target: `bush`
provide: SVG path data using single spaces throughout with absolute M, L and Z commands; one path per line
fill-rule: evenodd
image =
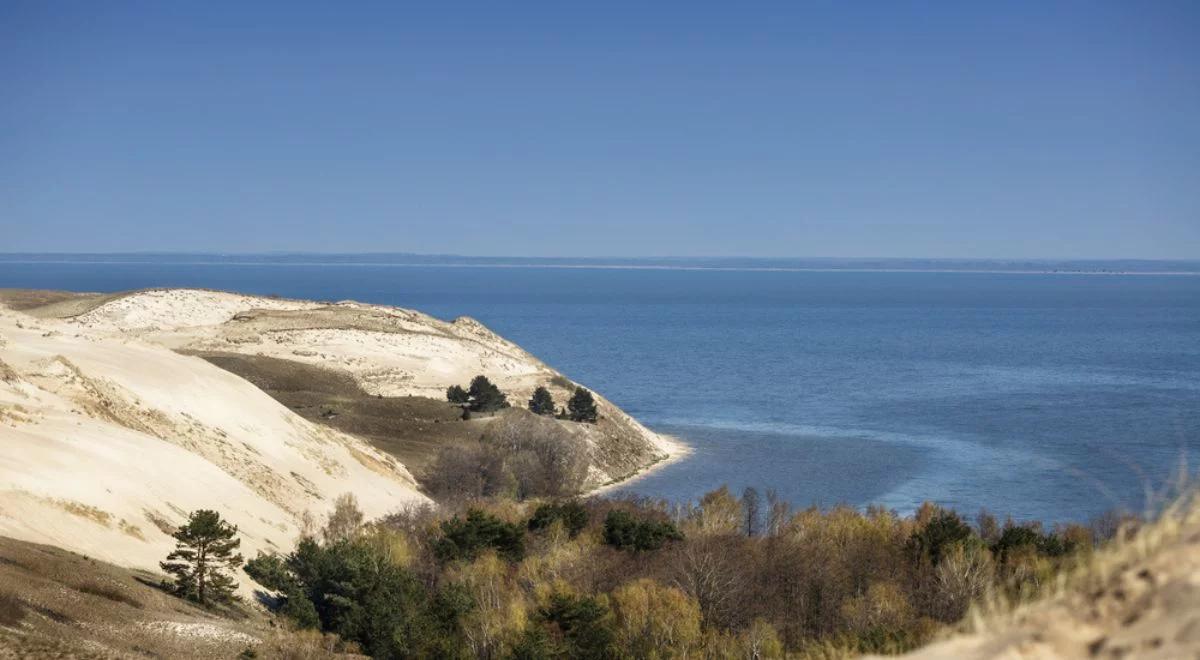
M 570 538 L 576 537 L 587 525 L 589 518 L 588 510 L 577 501 L 566 501 L 568 502 L 542 504 L 537 508 L 528 523 L 528 528 L 535 531 L 547 528 L 555 521 L 561 521 Z
M 469 396 L 466 390 L 464 390 L 460 385 L 452 385 L 447 390 L 446 395 L 447 401 L 453 404 L 460 405 L 465 404 L 469 402 Z
M 492 422 L 481 442 L 443 447 L 421 476 L 422 483 L 431 496 L 443 501 L 468 500 L 486 497 L 509 497 L 517 499 L 571 496 L 580 492 L 586 479 L 590 462 L 588 447 L 585 443 L 557 422 L 518 411 Z
M 671 522 L 637 518 L 624 510 L 613 510 L 608 513 L 604 523 L 604 542 L 618 549 L 631 549 L 637 551 L 659 550 L 667 541 L 684 539 L 683 535 Z
M 939 509 L 924 527 L 914 533 L 909 542 L 910 549 L 919 557 L 926 557 L 936 566 L 951 546 L 957 543 L 961 543 L 972 537 L 975 532 L 955 512 Z
M 539 610 L 538 618 L 543 627 L 540 632 L 532 632 L 532 641 L 528 633 L 521 643 L 523 656 L 549 658 L 556 657 L 604 660 L 616 657 L 621 657 L 615 644 L 614 618 L 605 597 L 579 596 L 563 593 L 555 593 L 550 596 L 548 604 Z M 531 651 L 539 654 L 534 656 Z
M 369 535 L 322 545 L 312 538 L 302 538 L 294 552 L 284 558 L 262 554 L 246 566 L 247 573 L 266 587 L 285 592 L 287 600 L 281 611 L 302 627 L 317 623 L 322 630 L 360 644 L 365 652 L 374 657 L 458 657 L 461 653 L 461 640 L 455 628 L 458 612 L 446 614 L 443 601 L 390 555 L 387 544 Z
M 12 627 L 17 625 L 23 620 L 25 613 L 25 607 L 21 600 L 11 593 L 7 591 L 0 591 L 0 625 Z
M 114 602 L 123 603 L 139 609 L 143 607 L 143 603 L 135 598 L 129 595 L 122 589 L 114 585 L 101 583 L 93 581 L 89 581 L 75 587 L 77 591 L 101 597 Z
M 511 561 L 518 561 L 524 557 L 524 530 L 518 525 L 507 523 L 491 515 L 477 509 L 470 509 L 465 520 L 456 516 L 449 520 L 441 523 L 442 536 L 434 546 L 435 555 L 442 563 L 457 560 L 475 560 L 483 549 L 495 549 L 499 555 Z

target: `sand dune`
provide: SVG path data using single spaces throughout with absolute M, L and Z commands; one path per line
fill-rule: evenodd
M 472 318 L 462 317 L 449 323 L 412 310 L 351 302 L 321 303 L 182 289 L 142 291 L 110 299 L 68 320 L 86 329 L 118 333 L 175 349 L 201 354 L 237 354 L 288 360 L 349 375 L 367 395 L 387 397 L 418 396 L 441 400 L 450 384 L 466 385 L 474 375 L 485 374 L 507 393 L 511 404 L 523 406 L 537 386 L 546 386 L 559 404 L 563 406 L 577 384 Z M 650 431 L 598 394 L 601 423 L 581 430 L 594 449 L 594 486 L 623 478 L 681 452 L 679 444 Z
M 404 505 L 426 501 L 405 465 L 361 439 L 301 417 L 249 382 L 193 354 L 211 352 L 280 358 L 347 374 L 369 395 L 442 397 L 445 387 L 483 372 L 497 382 L 518 406 L 539 385 L 548 385 L 563 403 L 574 383 L 470 318 L 448 323 L 408 310 L 349 303 L 323 304 L 193 290 L 158 290 L 60 301 L 28 313 L 0 309 L 0 535 L 55 545 L 124 565 L 153 567 L 173 543 L 167 533 L 194 508 L 217 508 L 239 526 L 246 551 L 290 547 L 306 512 L 324 513 L 338 494 L 354 492 L 367 516 L 377 516 Z M 632 474 L 677 452 L 672 442 L 651 432 L 601 398 L 602 423 L 581 429 L 593 448 L 595 485 Z
M 76 324 L 38 320 L 0 309 L 0 504 L 0 535 L 51 544 L 126 565 L 153 566 L 173 544 L 166 532 L 194 508 L 217 508 L 239 525 L 246 550 L 289 547 L 299 532 L 300 517 L 307 511 L 325 512 L 336 495 L 351 491 L 369 515 L 379 515 L 405 504 L 426 501 L 404 466 L 359 439 L 304 421 L 247 382 L 208 363 L 146 342 L 89 330 Z

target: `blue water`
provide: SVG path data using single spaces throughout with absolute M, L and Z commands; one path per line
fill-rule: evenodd
M 1117 506 L 1140 511 L 1147 487 L 1160 487 L 1188 454 L 1200 459 L 1200 277 L 1051 275 L 963 273 L 782 272 L 530 268 L 175 264 L 0 263 L 0 286 L 110 291 L 152 286 L 196 286 L 327 300 L 354 299 L 416 308 L 444 319 L 469 314 L 610 399 L 653 428 L 676 435 L 696 448 L 692 456 L 630 485 L 631 492 L 687 500 L 722 484 L 774 488 L 798 505 L 881 504 L 906 512 L 927 499 L 973 514 L 982 507 L 1023 519 L 1082 520 Z

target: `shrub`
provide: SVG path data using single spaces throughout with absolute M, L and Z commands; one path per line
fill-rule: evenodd
M 21 600 L 11 593 L 7 591 L 0 591 L 0 625 L 12 627 L 17 625 L 23 620 L 25 613 L 25 607 Z
M 524 557 L 524 530 L 518 525 L 507 523 L 491 515 L 477 509 L 470 509 L 465 520 L 457 516 L 441 523 L 442 536 L 434 546 L 435 555 L 442 563 L 457 560 L 475 560 L 483 549 L 495 549 L 499 555 L 511 561 L 518 561 Z
M 683 535 L 671 522 L 638 518 L 624 510 L 613 510 L 608 513 L 604 523 L 604 539 L 607 544 L 620 549 L 632 549 L 637 551 L 659 550 L 667 541 L 684 539 Z
M 467 500 L 485 497 L 510 497 L 515 498 L 572 496 L 581 491 L 587 477 L 590 460 L 587 444 L 559 423 L 520 411 L 514 411 L 490 424 L 481 442 L 451 445 L 442 448 L 421 476 L 422 483 L 433 497 L 440 500 Z
M 568 502 L 542 504 L 537 508 L 528 523 L 528 528 L 535 531 L 547 528 L 555 521 L 561 521 L 568 534 L 572 538 L 576 537 L 587 525 L 589 518 L 588 510 L 577 501 L 566 501 Z
M 446 397 L 449 402 L 453 404 L 460 405 L 465 404 L 469 402 L 469 396 L 466 390 L 464 390 L 460 385 L 451 385 L 446 392 Z
M 973 536 L 973 530 L 955 512 L 939 509 L 927 523 L 919 530 L 913 534 L 909 541 L 909 548 L 919 557 L 927 557 L 935 566 L 939 563 L 944 555 L 952 545 L 963 542 Z
M 139 609 L 143 607 L 143 603 L 137 599 L 129 595 L 122 589 L 114 585 L 101 583 L 93 581 L 89 581 L 75 587 L 77 591 L 101 597 L 114 602 L 123 603 Z
M 560 657 L 601 660 L 620 656 L 615 643 L 614 619 L 605 597 L 581 596 L 558 592 L 551 595 L 546 606 L 539 610 L 538 617 L 544 627 L 542 631 L 532 633 L 534 641 L 526 637 L 520 645 L 538 646 L 543 655 L 528 655 L 524 657 Z M 528 653 L 532 649 L 524 648 L 523 652 Z
M 295 550 L 285 558 L 262 554 L 247 565 L 247 572 L 264 586 L 285 592 L 287 600 L 281 611 L 303 627 L 316 622 L 322 630 L 360 644 L 365 652 L 374 657 L 458 657 L 462 641 L 453 629 L 457 622 L 458 612 L 447 613 L 442 609 L 445 604 L 408 570 L 394 561 L 385 543 L 371 535 L 361 535 L 351 540 L 341 540 L 323 545 L 310 537 L 302 538 Z

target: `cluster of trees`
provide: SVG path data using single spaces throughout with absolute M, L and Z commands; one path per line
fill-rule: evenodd
M 961 620 L 971 602 L 998 593 L 1018 598 L 1042 587 L 1063 564 L 1092 548 L 1091 531 L 1080 526 L 1046 530 L 1036 525 L 1002 524 L 984 513 L 972 525 L 956 513 L 927 504 L 909 518 L 876 507 L 863 512 L 848 507 L 796 511 L 768 491 L 766 499 L 750 488 L 738 498 L 724 487 L 684 507 L 640 499 L 547 500 L 543 501 L 479 500 L 454 509 L 412 508 L 367 524 L 343 510 L 354 506 L 343 501 L 323 533 L 307 535 L 287 556 L 261 555 L 246 564 L 249 575 L 280 596 L 280 610 L 298 625 L 341 635 L 375 657 L 535 658 L 824 657 L 841 653 L 905 651 L 925 642 L 941 625 Z
M 509 407 L 506 395 L 493 383 L 486 376 L 478 375 L 472 379 L 467 390 L 458 385 L 452 385 L 447 390 L 446 395 L 449 402 L 463 407 L 465 414 L 474 413 L 492 413 Z
M 535 414 L 584 423 L 597 423 L 599 416 L 594 397 L 589 390 L 577 386 L 565 409 L 557 409 L 551 393 L 545 386 L 538 386 L 528 403 L 528 409 Z M 476 413 L 492 413 L 510 407 L 505 394 L 484 375 L 475 376 L 466 389 L 458 385 L 451 385 L 446 392 L 447 401 L 463 408 L 465 414 Z
M 535 414 L 546 416 L 555 416 L 561 419 L 584 423 L 596 423 L 599 417 L 597 407 L 592 393 L 587 389 L 580 387 L 576 387 L 572 396 L 568 401 L 566 409 L 556 409 L 553 398 L 548 389 L 540 385 L 534 392 L 528 403 L 528 409 Z

